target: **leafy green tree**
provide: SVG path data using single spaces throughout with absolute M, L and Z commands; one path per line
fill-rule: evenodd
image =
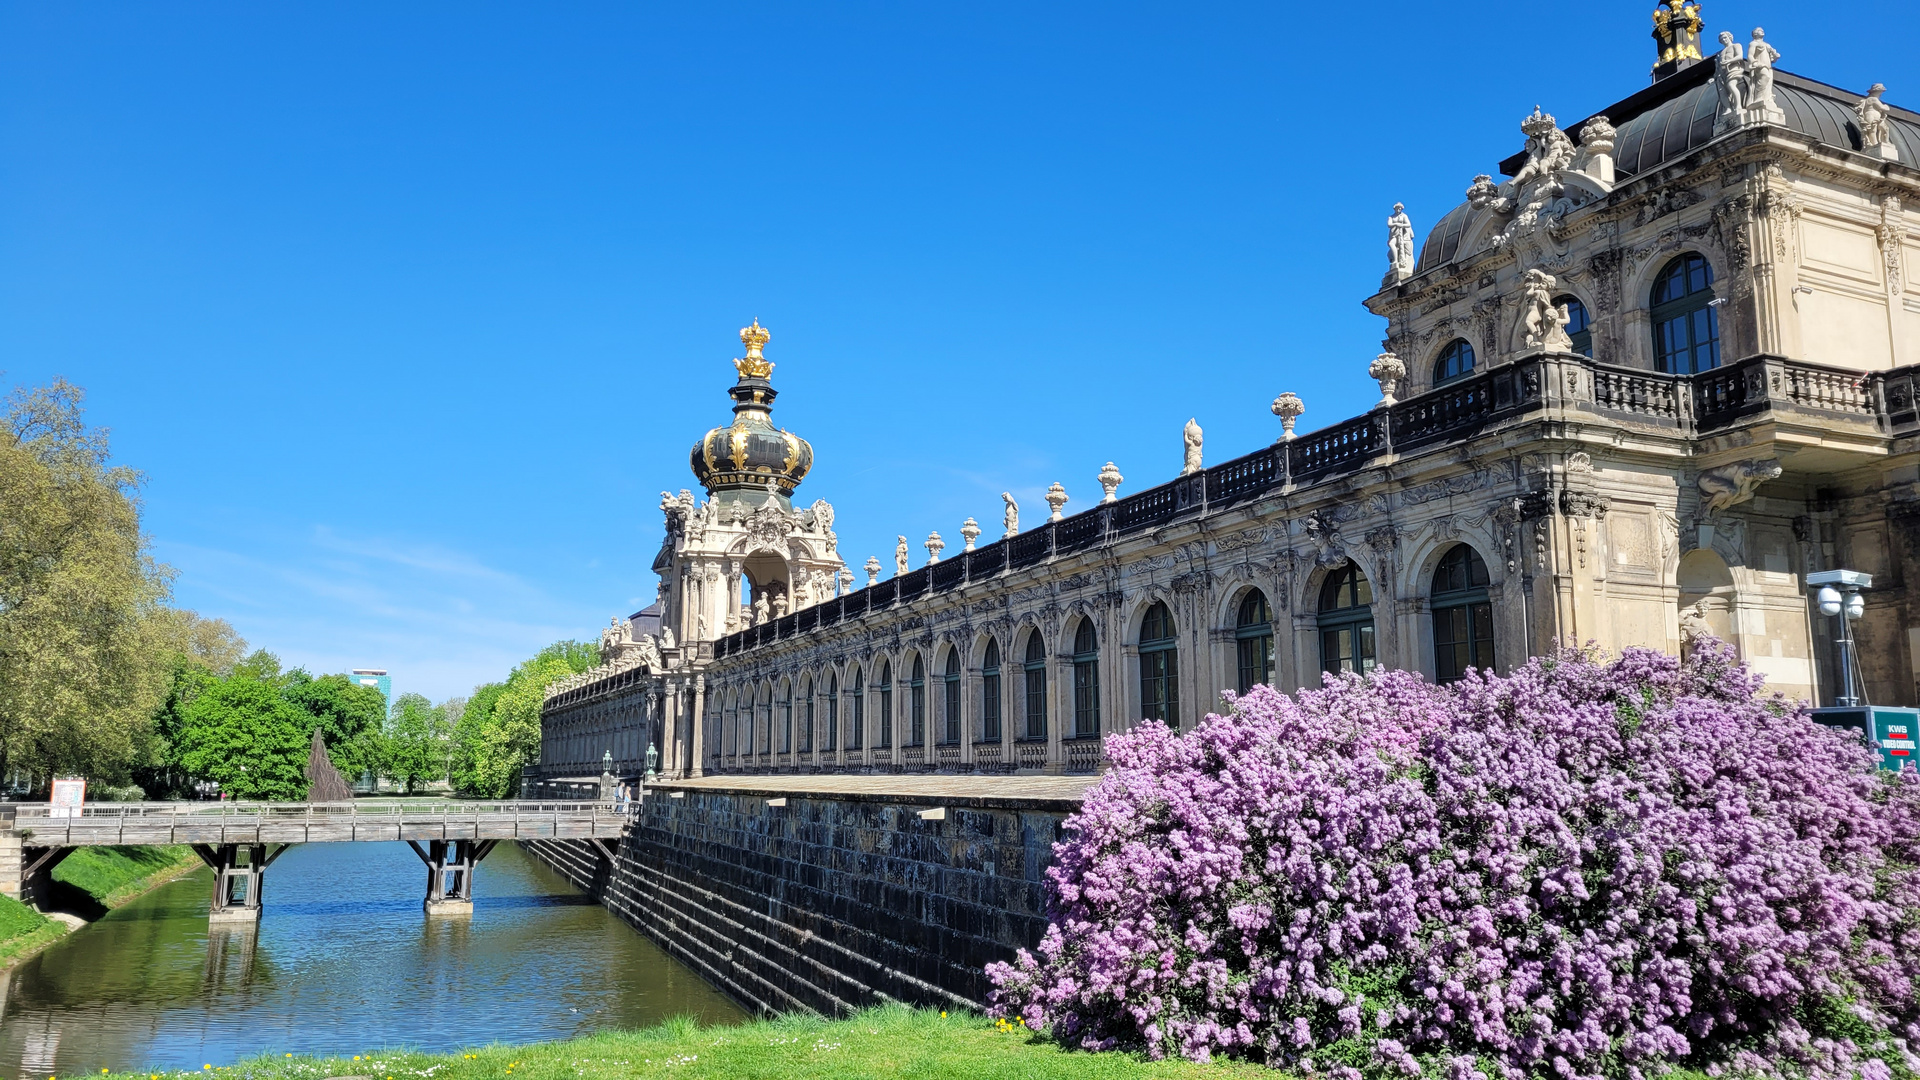
M 599 663 L 597 645 L 580 641 L 561 641 L 549 646 L 513 670 L 504 684 L 487 684 L 474 691 L 454 732 L 452 777 L 456 792 L 473 798 L 505 798 L 517 790 L 524 767 L 537 759 L 540 740 L 540 712 L 548 685 L 569 675 L 588 670 Z
M 307 782 L 304 773 L 312 727 L 312 716 L 285 696 L 277 659 L 262 650 L 242 661 L 225 679 L 202 673 L 182 708 L 174 743 L 178 762 L 190 777 L 217 781 L 224 792 L 238 799 L 295 800 L 305 797 Z
M 107 433 L 84 425 L 81 390 L 58 379 L 47 387 L 14 390 L 0 412 L 0 778 L 24 771 L 39 781 L 60 772 L 123 780 L 137 762 L 155 709 L 165 695 L 170 671 L 162 655 L 166 628 L 157 619 L 170 588 L 170 570 L 152 560 L 140 528 L 139 473 L 110 463 Z
M 404 786 L 410 794 L 418 784 L 444 778 L 446 762 L 444 716 L 423 694 L 402 694 L 395 702 L 387 727 L 385 759 L 387 775 Z
M 300 668 L 285 675 L 283 695 L 313 718 L 309 728 L 319 728 L 333 764 L 350 782 L 364 773 L 382 771 L 382 732 L 386 709 L 385 696 L 374 687 L 360 685 L 344 674 L 313 676 Z

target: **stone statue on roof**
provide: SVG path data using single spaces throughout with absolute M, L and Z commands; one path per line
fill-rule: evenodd
M 1402 204 L 1395 202 L 1388 221 L 1389 229 L 1389 269 L 1386 283 L 1392 284 L 1411 277 L 1416 265 L 1413 228 Z
M 1876 83 L 1869 88 L 1868 94 L 1855 105 L 1857 123 L 1862 151 L 1886 158 L 1892 157 L 1891 137 L 1890 108 L 1880 99 L 1885 90 L 1884 84 Z
M 1190 475 L 1202 471 L 1202 445 L 1203 433 L 1195 418 L 1190 418 L 1183 429 L 1184 459 L 1182 475 Z

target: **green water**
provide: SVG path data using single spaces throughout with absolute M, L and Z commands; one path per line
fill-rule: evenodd
M 209 928 L 206 917 L 211 878 L 205 870 L 164 886 L 71 935 L 5 975 L 0 1013 L 0 1076 L 26 1078 L 127 1069 L 217 1066 L 262 1052 L 352 1054 L 394 1045 L 444 1050 L 492 1042 L 521 1043 L 564 1038 L 606 1028 L 642 1026 L 684 1013 L 715 1024 L 737 1021 L 743 1013 L 692 973 L 513 844 L 500 844 L 478 869 L 472 916 L 428 919 L 422 912 L 425 869 L 404 843 L 303 844 L 288 851 L 266 872 L 263 914 L 256 929 Z

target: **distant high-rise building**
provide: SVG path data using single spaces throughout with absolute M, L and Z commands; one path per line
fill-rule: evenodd
M 351 676 L 354 682 L 360 685 L 374 687 L 381 692 L 385 700 L 387 713 L 391 713 L 392 701 L 392 688 L 389 673 L 383 669 L 354 669 Z

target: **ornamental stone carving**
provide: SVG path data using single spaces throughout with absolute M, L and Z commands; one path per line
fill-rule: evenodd
M 1611 186 L 1615 180 L 1613 154 L 1617 132 L 1604 115 L 1596 115 L 1585 123 L 1579 131 L 1580 149 L 1574 167 L 1586 173 L 1601 183 Z
M 928 552 L 928 565 L 940 562 L 940 556 L 945 546 L 945 542 L 937 531 L 932 531 L 925 542 L 925 546 Z
M 1897 160 L 1897 150 L 1892 140 L 1891 109 L 1880 99 L 1885 90 L 1884 84 L 1874 82 L 1866 96 L 1855 105 L 1855 111 L 1862 152 L 1887 160 Z
M 1183 430 L 1184 460 L 1181 476 L 1191 475 L 1202 471 L 1202 431 L 1195 418 L 1190 418 Z
M 1383 286 L 1389 286 L 1405 280 L 1413 275 L 1416 264 L 1413 228 L 1402 203 L 1395 203 L 1388 221 L 1389 229 L 1389 268 L 1383 280 Z
M 1005 506 L 1003 514 L 1004 538 L 1011 538 L 1019 534 L 1019 510 L 1016 502 L 1009 492 L 1003 492 L 1002 496 Z
M 1764 29 L 1756 27 L 1743 57 L 1741 47 L 1730 32 L 1721 32 L 1715 70 L 1716 104 L 1715 134 L 1758 123 L 1784 123 L 1785 117 L 1774 97 L 1774 64 L 1781 56 L 1772 45 L 1764 40 Z
M 907 540 L 904 535 L 899 535 L 897 539 L 895 555 L 896 576 L 905 575 L 909 570 L 909 549 Z
M 1520 315 L 1523 345 L 1529 349 L 1549 351 L 1570 352 L 1573 345 L 1565 330 L 1570 318 L 1564 307 L 1556 306 L 1552 300 L 1557 281 L 1553 276 L 1538 268 L 1531 268 L 1525 271 Z
M 870 556 L 862 568 L 866 571 L 868 578 L 868 588 L 877 585 L 879 575 L 882 568 L 881 564 L 876 556 Z
M 1305 411 L 1303 400 L 1290 391 L 1281 393 L 1272 403 L 1271 410 L 1281 420 L 1283 431 L 1280 442 L 1289 442 L 1295 439 L 1294 427 L 1297 420 Z
M 964 551 L 974 551 L 976 542 L 982 531 L 975 518 L 969 517 L 964 521 L 960 531 L 964 541 Z
M 1697 479 L 1697 486 L 1705 500 L 1706 513 L 1716 513 L 1751 499 L 1758 485 L 1782 476 L 1783 468 L 1777 461 L 1770 458 L 1731 463 L 1702 471 Z
M 1103 467 L 1096 478 L 1104 490 L 1102 502 L 1106 504 L 1117 502 L 1117 490 L 1124 478 L 1113 462 L 1109 461 Z
M 1051 509 L 1049 522 L 1057 522 L 1063 520 L 1063 508 L 1069 500 L 1069 496 L 1062 485 L 1058 482 L 1054 482 L 1045 493 L 1044 497 Z
M 1405 364 L 1391 351 L 1380 353 L 1369 366 L 1368 373 L 1378 383 L 1382 396 L 1375 408 L 1391 406 L 1397 403 L 1394 391 L 1399 381 L 1405 378 L 1407 371 Z

